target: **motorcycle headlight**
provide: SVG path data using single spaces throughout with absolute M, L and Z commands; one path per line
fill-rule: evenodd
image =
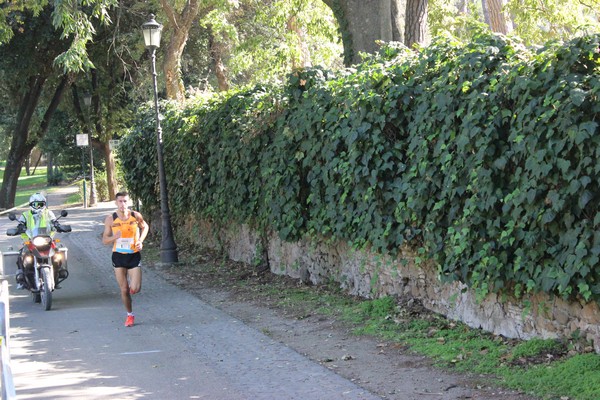
M 34 238 L 32 242 L 37 247 L 44 246 L 48 246 L 51 242 L 52 239 L 49 237 L 38 236 Z
M 63 257 L 61 253 L 59 252 L 58 252 L 53 256 L 53 260 L 56 262 L 57 262 L 61 261 Z

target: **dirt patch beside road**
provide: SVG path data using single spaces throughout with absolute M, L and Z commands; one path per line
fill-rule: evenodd
M 352 326 L 338 319 L 335 314 L 320 313 L 301 301 L 285 298 L 286 289 L 298 288 L 298 281 L 239 263 L 231 262 L 210 251 L 204 251 L 191 255 L 180 249 L 181 265 L 169 268 L 157 266 L 147 261 L 145 265 L 159 272 L 170 282 L 194 294 L 206 302 L 222 310 L 309 358 L 385 399 L 405 400 L 432 399 L 532 400 L 533 398 L 517 392 L 491 387 L 489 377 L 485 377 L 457 374 L 434 367 L 427 357 L 412 354 L 400 345 L 364 336 L 356 336 L 351 333 Z M 311 287 L 310 290 L 322 292 L 323 297 L 327 295 L 327 288 Z

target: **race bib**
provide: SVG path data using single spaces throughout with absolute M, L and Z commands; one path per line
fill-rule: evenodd
M 134 252 L 134 239 L 132 238 L 121 238 L 117 239 L 116 244 L 115 251 L 123 253 L 130 253 Z

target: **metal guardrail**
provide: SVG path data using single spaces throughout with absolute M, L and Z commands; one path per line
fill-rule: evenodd
M 4 210 L 0 211 L 0 215 L 7 214 L 11 212 L 15 211 L 19 209 L 23 209 L 28 206 L 29 202 L 29 201 L 26 202 L 19 205 L 15 205 L 15 206 L 9 209 Z M 48 194 L 47 190 L 43 190 L 40 192 L 44 197 L 48 198 Z
M 6 280 L 2 280 L 0 288 L 0 369 L 1 379 L 0 383 L 1 387 L 1 396 L 2 400 L 12 400 L 16 399 L 16 393 L 13 380 L 10 357 L 9 336 L 10 338 L 10 324 L 9 301 L 8 283 Z
M 20 209 L 24 209 L 28 204 L 29 203 L 23 203 L 23 204 L 15 206 L 12 208 L 0 211 L 0 216 L 5 214 L 9 214 L 9 213 Z

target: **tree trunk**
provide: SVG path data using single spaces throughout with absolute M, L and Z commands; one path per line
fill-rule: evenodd
M 506 18 L 502 10 L 506 2 L 505 0 L 482 0 L 482 6 L 484 14 L 485 22 L 489 25 L 491 30 L 498 33 L 507 34 L 511 32 L 513 28 L 512 26 L 512 22 Z
M 405 14 L 406 10 L 406 4 L 407 0 L 401 0 L 395 1 L 391 0 L 391 8 L 392 36 L 394 41 L 400 42 L 404 43 L 405 39 L 404 34 L 404 28 L 406 16 Z
M 29 171 L 28 168 L 30 168 L 31 159 L 32 157 L 32 153 L 27 157 L 25 162 L 27 174 L 27 176 L 35 175 L 37 168 L 39 165 L 43 156 L 44 155 L 40 152 L 39 156 L 38 156 L 33 168 L 33 171 Z
M 297 20 L 295 16 L 291 16 L 287 21 L 287 30 L 295 35 L 297 39 L 297 49 L 298 57 L 294 57 L 292 60 L 292 69 L 295 70 L 299 68 L 306 68 L 312 66 L 310 51 L 306 42 L 305 37 L 305 33 L 303 29 L 298 26 Z
M 101 98 L 99 94 L 100 90 L 98 80 L 98 69 L 91 69 L 92 98 L 90 116 L 91 145 L 94 149 L 102 151 L 102 153 L 106 170 L 108 199 L 103 200 L 110 200 L 114 199 L 118 191 L 116 179 L 116 167 L 113 153 L 110 147 L 111 134 L 105 128 L 105 124 L 102 115 L 102 108 L 100 104 Z M 77 90 L 73 90 L 73 102 L 75 105 L 76 113 L 81 122 L 85 123 L 79 103 Z M 94 184 L 90 189 L 94 191 L 96 198 L 101 194 L 96 192 L 96 178 Z M 110 113 L 111 105 L 109 100 L 105 106 L 108 109 L 107 113 Z M 112 80 L 108 82 L 112 85 Z
M 53 183 L 54 170 L 53 159 L 53 155 L 51 154 L 47 154 L 47 162 L 46 164 L 47 168 L 46 172 L 47 172 L 47 180 L 48 184 Z
M 221 91 L 227 91 L 230 87 L 226 72 L 226 68 L 223 62 L 223 56 L 222 43 L 217 40 L 214 36 L 212 26 L 208 26 L 209 44 L 209 49 L 211 57 L 212 58 L 219 89 Z
M 113 153 L 108 142 L 103 142 L 103 152 L 106 165 L 107 180 L 108 200 L 112 200 L 116 198 L 116 193 L 120 190 L 117 186 L 116 171 L 115 158 Z
M 51 120 L 61 101 L 65 90 L 71 85 L 71 75 L 65 74 L 61 79 L 56 88 L 52 98 L 45 112 L 40 125 L 39 129 L 33 136 L 36 145 L 43 138 L 47 132 L 49 128 Z
M 176 14 L 169 0 L 161 0 L 162 7 L 166 14 L 170 24 L 170 31 L 171 35 L 170 40 L 166 47 L 164 55 L 163 71 L 165 76 L 166 92 L 167 98 L 182 102 L 185 98 L 185 90 L 181 76 L 181 57 L 189 35 L 189 31 L 199 12 L 199 0 L 188 0 L 181 14 Z
M 2 185 L 0 189 L 0 208 L 5 209 L 13 207 L 18 179 L 25 160 L 34 146 L 28 142 L 29 134 L 29 127 L 45 82 L 45 77 L 32 77 L 29 82 L 27 92 L 23 97 L 17 116 L 17 123 L 13 132 L 10 150 L 8 152 Z
M 408 0 L 406 7 L 405 38 L 405 45 L 411 49 L 416 44 L 422 44 L 426 42 L 428 7 L 428 0 Z
M 56 88 L 53 96 L 44 115 L 37 131 L 33 134 L 29 135 L 32 116 L 37 107 L 44 84 L 46 81 L 46 77 L 35 77 L 30 79 L 28 91 L 22 100 L 17 119 L 17 125 L 13 133 L 11 145 L 7 158 L 4 178 L 0 192 L 0 208 L 9 208 L 13 207 L 15 198 L 18 179 L 25 160 L 31 151 L 43 137 L 47 132 L 51 119 L 59 104 L 65 89 L 70 83 L 70 76 L 64 75 Z
M 340 27 L 344 51 L 344 64 L 350 65 L 361 61 L 359 52 L 374 53 L 379 49 L 377 41 L 397 41 L 404 42 L 402 35 L 404 23 L 402 13 L 405 8 L 406 0 L 323 0 L 326 5 L 331 8 Z

